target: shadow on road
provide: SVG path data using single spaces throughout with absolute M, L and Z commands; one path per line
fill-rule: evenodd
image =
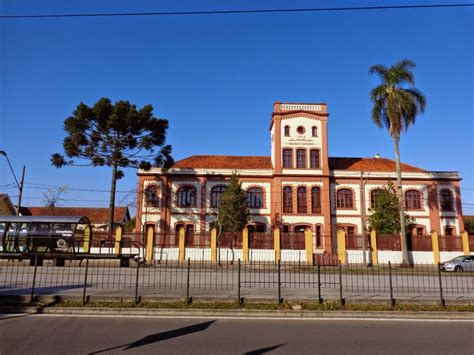
M 91 355 L 109 351 L 121 348 L 125 350 L 136 348 L 146 345 L 170 339 L 194 333 L 206 330 L 209 326 L 215 322 L 215 320 L 210 321 L 176 329 L 164 332 L 148 335 L 134 342 L 120 345 L 104 349 L 89 353 Z
M 0 299 L 1 308 L 0 309 L 0 321 L 3 320 L 19 318 L 28 316 L 36 314 L 42 314 L 45 308 L 52 307 L 62 302 L 64 300 L 59 296 L 54 296 L 50 302 L 44 304 L 39 302 L 30 303 L 25 301 L 24 297 L 20 296 L 1 296 Z
M 276 345 L 258 349 L 252 351 L 246 352 L 242 355 L 258 355 L 266 353 L 276 349 L 285 345 L 287 344 L 285 343 L 281 343 L 283 344 L 278 344 Z

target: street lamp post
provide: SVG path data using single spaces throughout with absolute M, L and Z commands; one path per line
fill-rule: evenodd
M 381 156 L 379 154 L 375 154 L 372 160 L 371 166 L 365 179 L 363 177 L 363 171 L 361 171 L 360 178 L 360 188 L 361 202 L 362 236 L 363 262 L 365 264 L 367 264 L 367 258 L 366 253 L 367 249 L 366 234 L 366 220 L 367 216 L 366 215 L 365 192 L 365 186 L 367 182 L 373 167 L 375 160 Z M 368 266 L 371 266 L 371 253 L 369 253 L 369 261 Z
M 20 184 L 15 174 L 8 156 L 6 152 L 4 151 L 0 151 L 0 155 L 5 157 L 6 158 L 11 171 L 14 178 L 17 186 L 19 190 L 19 194 L 17 207 L 16 214 L 18 216 L 20 212 L 21 203 L 23 191 L 24 183 L 25 170 L 25 166 L 23 166 L 22 170 L 22 174 Z

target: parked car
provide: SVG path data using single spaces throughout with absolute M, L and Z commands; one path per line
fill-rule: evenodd
M 474 271 L 474 255 L 463 255 L 454 258 L 448 261 L 441 263 L 440 267 L 442 271 L 453 272 Z

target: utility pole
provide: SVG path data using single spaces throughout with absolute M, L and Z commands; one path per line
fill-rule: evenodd
M 367 175 L 365 179 L 363 177 L 363 171 L 360 172 L 360 191 L 361 209 L 362 239 L 363 259 L 363 263 L 369 265 L 367 266 L 372 266 L 371 253 L 369 253 L 369 263 L 367 263 L 367 257 L 366 253 L 367 249 L 366 234 L 366 228 L 367 230 L 366 221 L 367 217 L 366 215 L 365 192 L 365 186 L 368 179 L 372 170 L 375 160 L 381 156 L 377 153 L 372 159 L 371 165 Z
M 22 196 L 23 192 L 24 184 L 25 171 L 26 167 L 23 165 L 21 178 L 20 183 L 18 186 L 19 190 L 18 204 L 17 209 L 17 216 L 19 216 L 20 212 L 21 204 L 22 200 Z
M 20 212 L 22 196 L 23 192 L 24 182 L 25 170 L 25 166 L 23 166 L 22 173 L 21 182 L 19 183 L 8 156 L 6 152 L 4 151 L 0 151 L 0 156 L 4 156 L 7 160 L 10 169 L 14 178 L 16 184 L 19 190 L 18 204 L 17 205 L 16 215 L 19 216 Z

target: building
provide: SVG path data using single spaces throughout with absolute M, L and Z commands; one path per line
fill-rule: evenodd
M 12 216 L 16 214 L 16 208 L 14 204 L 12 202 L 8 194 L 6 194 L 0 193 L 0 215 L 12 215 Z
M 75 207 L 22 207 L 20 210 L 22 216 L 84 216 L 89 218 L 94 231 L 108 231 L 109 208 Z M 120 206 L 116 206 L 114 210 L 114 222 L 123 226 L 130 220 L 130 216 L 128 207 Z
M 157 233 L 161 233 L 173 239 L 178 228 L 184 227 L 188 231 L 207 232 L 215 221 L 220 194 L 224 191 L 227 180 L 234 171 L 240 175 L 242 187 L 246 190 L 251 214 L 250 230 L 263 232 L 278 226 L 284 232 L 298 232 L 310 227 L 315 237 L 315 252 L 332 252 L 332 240 L 337 228 L 343 228 L 349 236 L 362 234 L 365 219 L 363 209 L 368 216 L 375 192 L 390 180 L 396 183 L 395 161 L 382 158 L 352 158 L 330 157 L 328 152 L 327 129 L 328 113 L 326 104 L 275 103 L 270 124 L 271 156 L 211 156 L 195 155 L 176 162 L 172 169 L 165 172 L 158 168 L 153 168 L 149 171 L 139 170 L 138 175 L 137 231 L 151 224 Z M 405 164 L 401 164 L 406 211 L 417 223 L 412 233 L 422 236 L 433 230 L 446 235 L 455 235 L 463 230 L 459 173 L 430 171 Z

